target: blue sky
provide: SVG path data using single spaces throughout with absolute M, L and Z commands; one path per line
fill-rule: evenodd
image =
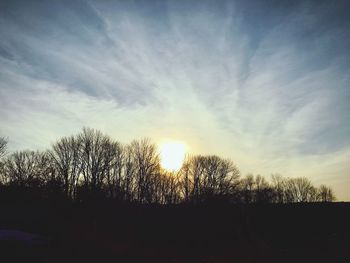
M 234 159 L 243 174 L 250 172 L 264 174 L 279 173 L 285 176 L 306 176 L 316 184 L 324 183 L 332 186 L 341 200 L 350 200 L 350 51 L 350 5 L 345 1 L 128 1 L 0 1 L 0 135 L 10 137 L 9 150 L 26 149 L 45 149 L 59 137 L 76 133 L 84 126 L 96 128 L 125 143 L 135 138 L 149 137 L 155 142 L 168 138 L 186 141 L 192 153 L 215 154 Z

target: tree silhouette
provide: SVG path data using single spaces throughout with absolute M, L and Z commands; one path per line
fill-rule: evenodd
M 254 201 L 253 195 L 254 187 L 254 175 L 252 174 L 248 174 L 247 176 L 240 181 L 241 191 L 241 195 L 243 199 L 242 201 L 245 203 L 250 203 Z
M 7 141 L 4 137 L 0 137 L 0 158 L 2 158 L 5 154 L 6 153 Z
M 201 155 L 187 156 L 181 168 L 177 171 L 167 171 L 161 168 L 159 154 L 156 146 L 148 139 L 135 140 L 125 146 L 99 131 L 85 127 L 79 134 L 68 137 L 64 137 L 55 142 L 49 150 L 44 152 L 32 151 L 23 151 L 12 153 L 0 161 L 0 179 L 3 186 L 14 186 L 32 190 L 51 198 L 64 196 L 73 201 L 83 201 L 103 199 L 117 200 L 121 202 L 137 202 L 143 204 L 209 203 L 213 201 L 218 201 L 234 203 L 283 203 L 306 202 L 331 202 L 335 200 L 334 193 L 330 187 L 322 185 L 318 188 L 312 185 L 311 181 L 306 178 L 284 178 L 279 175 L 272 175 L 271 183 L 260 175 L 249 174 L 241 178 L 239 170 L 232 160 L 224 159 L 214 155 Z M 1 138 L 1 152 L 3 157 L 7 141 Z
M 273 174 L 272 177 L 272 188 L 274 191 L 274 202 L 279 203 L 284 203 L 287 201 L 286 198 L 285 194 L 286 190 L 286 182 L 284 178 L 281 175 L 277 174 Z
M 318 195 L 319 201 L 324 202 L 332 202 L 336 200 L 335 196 L 332 189 L 329 187 L 325 185 L 321 185 L 318 190 Z
M 301 178 L 292 178 L 286 181 L 286 190 L 287 200 L 290 202 L 306 202 L 313 201 L 315 192 L 315 190 L 310 181 L 306 178 L 303 178 L 299 177 Z
M 72 136 L 62 138 L 52 145 L 52 148 L 49 152 L 52 162 L 53 167 L 56 172 L 58 181 L 62 182 L 63 186 L 63 191 L 67 197 L 74 197 L 76 193 L 76 188 L 78 184 L 79 175 L 81 174 L 82 168 L 81 160 L 80 156 L 81 152 L 81 143 L 76 137 Z
M 51 174 L 49 159 L 47 153 L 44 153 L 32 151 L 22 151 L 20 152 L 16 152 L 12 154 L 7 158 L 3 164 L 3 170 L 2 170 L 4 177 L 8 183 L 13 184 L 24 187 L 31 187 L 35 185 L 40 185 L 46 181 L 48 176 Z
M 143 139 L 139 141 L 135 140 L 130 145 L 132 156 L 132 161 L 135 167 L 136 183 L 136 197 L 138 202 L 145 203 L 143 202 L 151 203 L 154 197 L 155 189 L 153 184 L 156 182 L 157 178 L 156 178 L 160 171 L 160 160 L 155 145 L 151 143 L 149 139 Z
M 108 136 L 103 134 L 99 131 L 85 127 L 82 132 L 77 135 L 76 139 L 80 147 L 79 152 L 81 173 L 78 179 L 81 183 L 80 188 L 80 193 L 87 198 L 90 194 L 93 198 L 97 195 L 103 194 L 103 190 L 105 182 L 110 174 L 110 171 L 117 153 L 119 144 L 115 142 Z

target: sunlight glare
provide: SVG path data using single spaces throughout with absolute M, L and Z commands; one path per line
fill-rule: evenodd
M 180 169 L 184 161 L 186 150 L 185 144 L 181 142 L 177 141 L 169 141 L 162 143 L 159 148 L 160 152 L 161 164 L 164 169 L 171 171 L 176 171 Z

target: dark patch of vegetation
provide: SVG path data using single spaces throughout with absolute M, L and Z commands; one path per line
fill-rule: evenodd
M 332 189 L 324 185 L 317 188 L 306 178 L 283 178 L 278 175 L 272 175 L 272 182 L 268 182 L 264 177 L 251 175 L 241 178 L 240 173 L 233 161 L 215 156 L 189 156 L 185 161 L 181 169 L 176 172 L 170 172 L 161 168 L 156 146 L 146 139 L 135 141 L 125 146 L 98 131 L 91 129 L 84 129 L 79 135 L 59 139 L 49 150 L 44 152 L 24 151 L 12 153 L 0 162 L 0 184 L 3 191 L 19 193 L 29 192 L 49 199 L 64 198 L 78 202 L 91 201 L 99 199 L 111 200 L 128 203 L 155 204 L 204 203 L 216 202 L 241 203 L 282 203 L 305 202 L 332 202 L 335 198 Z M 4 155 L 6 147 L 6 140 L 1 140 L 0 154 Z
M 12 203 L 1 198 L 1 209 L 0 228 L 17 229 L 39 234 L 47 238 L 50 243 L 39 245 L 16 245 L 0 241 L 0 251 L 3 258 L 10 258 L 5 262 L 13 262 L 13 259 L 24 260 L 40 260 L 47 262 L 199 262 L 346 262 L 350 243 L 350 227 L 348 223 L 350 219 L 350 205 L 346 203 L 303 203 L 281 204 L 247 204 L 243 205 L 225 204 L 217 205 L 200 204 L 162 205 L 140 204 L 128 205 L 111 202 L 100 202 L 86 204 L 67 202 L 55 202 L 39 199 L 25 198 Z

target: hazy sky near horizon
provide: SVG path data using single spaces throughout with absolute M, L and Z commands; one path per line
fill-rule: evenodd
M 79 132 L 83 126 L 99 129 L 125 144 L 135 138 L 149 137 L 155 142 L 168 138 L 185 141 L 192 153 L 214 154 L 233 159 L 243 173 L 258 173 L 268 176 L 272 173 L 279 173 L 285 176 L 306 176 L 316 184 L 324 183 L 333 187 L 339 199 L 350 201 L 350 5 L 347 1 L 139 1 L 26 1 L 0 1 L 0 136 L 8 136 L 10 150 L 48 148 L 57 138 Z

